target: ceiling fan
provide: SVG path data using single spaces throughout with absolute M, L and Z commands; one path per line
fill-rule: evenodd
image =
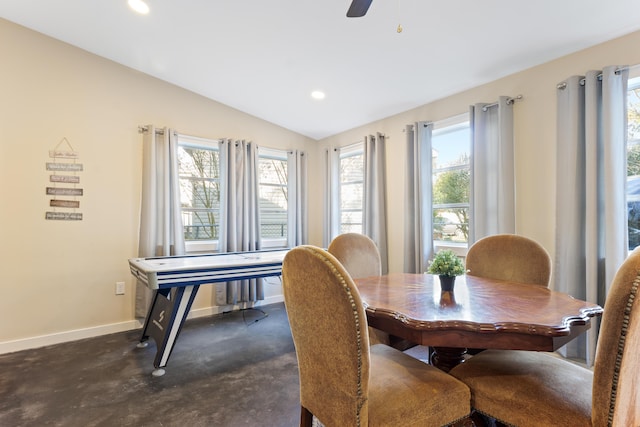
M 364 16 L 367 12 L 371 4 L 372 0 L 353 0 L 347 12 L 347 17 L 360 17 Z

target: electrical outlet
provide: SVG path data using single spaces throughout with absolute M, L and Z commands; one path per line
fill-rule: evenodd
M 124 295 L 125 293 L 125 282 L 116 282 L 116 287 L 115 294 L 118 295 Z

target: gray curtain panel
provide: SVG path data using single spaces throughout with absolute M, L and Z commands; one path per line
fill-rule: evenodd
M 330 147 L 325 150 L 324 181 L 325 185 L 324 190 L 324 194 L 325 206 L 323 218 L 323 246 L 326 248 L 334 237 L 340 234 L 340 227 L 341 223 L 340 214 L 340 201 L 338 196 L 340 193 L 340 149 Z
M 370 135 L 364 138 L 364 183 L 363 206 L 363 233 L 372 239 L 376 244 L 380 253 L 382 274 L 388 273 L 388 257 L 386 219 L 387 215 L 386 198 L 386 159 L 385 136 L 378 132 L 376 136 Z
M 406 126 L 406 136 L 407 158 L 405 181 L 405 221 L 404 236 L 405 248 L 404 271 L 410 273 L 424 273 L 428 266 L 428 260 L 432 257 L 434 250 L 433 244 L 432 186 L 432 145 L 431 141 L 433 124 L 426 122 L 419 122 Z
M 221 184 L 221 211 L 219 244 L 220 252 L 254 251 L 260 249 L 260 227 L 257 148 L 255 144 L 244 141 L 225 140 L 220 142 Z M 233 304 L 251 302 L 264 299 L 263 280 L 259 279 L 244 280 L 227 282 L 226 291 L 226 304 Z
M 304 152 L 294 150 L 288 152 L 287 160 L 288 178 L 288 247 L 292 248 L 299 245 L 306 244 L 308 240 L 307 199 L 307 157 Z
M 614 275 L 626 257 L 628 250 L 626 192 L 626 118 L 628 69 L 612 66 L 600 70 L 588 71 L 585 76 L 572 76 L 557 86 L 557 151 L 556 240 L 553 288 L 603 306 Z M 567 357 L 583 359 L 590 367 L 594 361 L 598 329 L 598 323 L 595 318 L 590 331 L 563 347 L 561 353 Z
M 472 135 L 471 154 L 471 188 L 470 202 L 471 210 L 470 215 L 471 221 L 469 233 L 469 246 L 480 238 L 495 234 L 508 233 L 515 233 L 515 184 L 514 161 L 513 108 L 511 98 L 502 95 L 496 104 L 477 104 L 470 107 L 470 123 Z
M 149 124 L 143 134 L 143 167 L 139 240 L 138 257 L 181 255 L 185 254 L 185 246 L 181 213 L 178 170 L 178 144 L 175 131 L 167 128 L 157 129 Z M 136 296 L 135 313 L 136 317 L 146 317 L 153 293 L 143 284 L 139 282 L 136 285 Z

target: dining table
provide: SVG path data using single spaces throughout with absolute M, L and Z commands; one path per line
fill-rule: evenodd
M 553 352 L 588 330 L 591 325 L 591 317 L 602 316 L 603 308 L 599 305 L 581 300 L 543 286 L 474 276 L 468 274 L 457 277 L 452 291 L 442 291 L 438 276 L 429 274 L 391 273 L 391 274 L 354 279 L 364 305 L 369 325 L 410 342 L 432 348 L 431 364 L 447 372 L 467 357 L 467 349 L 505 349 Z

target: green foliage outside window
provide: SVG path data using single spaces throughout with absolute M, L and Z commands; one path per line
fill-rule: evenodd
M 469 169 L 461 169 L 445 171 L 439 174 L 433 188 L 433 205 L 456 204 L 469 204 L 470 180 L 470 173 Z M 465 241 L 468 241 L 469 225 L 469 210 L 464 206 L 459 208 L 449 208 L 448 211 L 454 213 L 458 220 L 456 229 L 463 234 Z M 436 210 L 434 210 L 434 228 L 443 227 L 443 221 L 445 219 L 438 215 Z

